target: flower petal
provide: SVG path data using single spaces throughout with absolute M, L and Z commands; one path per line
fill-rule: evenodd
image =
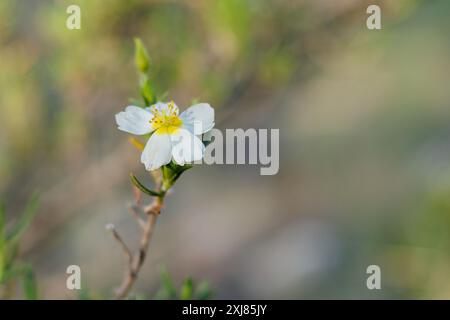
M 141 161 L 145 166 L 146 170 L 151 171 L 157 169 L 162 166 L 169 163 L 171 160 L 172 155 L 171 152 L 172 148 L 172 144 L 170 138 L 168 134 L 159 134 L 157 129 L 152 135 L 149 139 L 142 153 L 141 157 Z
M 152 132 L 152 126 L 150 122 L 153 116 L 151 113 L 139 107 L 135 106 L 129 106 L 122 112 L 118 113 L 115 117 L 117 125 L 119 130 L 123 131 L 137 135 L 143 135 Z
M 200 139 L 187 130 L 180 127 L 177 132 L 171 135 L 172 145 L 172 156 L 175 162 L 180 165 L 183 165 L 187 163 L 192 163 L 192 162 L 201 160 L 203 158 L 205 147 Z
M 209 104 L 205 103 L 201 103 L 192 106 L 187 109 L 182 113 L 181 112 L 180 118 L 183 122 L 183 126 L 188 130 L 196 135 L 202 134 L 212 129 L 215 125 L 214 120 L 214 110 Z

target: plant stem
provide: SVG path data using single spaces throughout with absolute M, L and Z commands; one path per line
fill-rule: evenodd
M 125 299 L 133 286 L 136 280 L 140 270 L 145 260 L 147 253 L 149 244 L 154 231 L 155 225 L 163 204 L 163 197 L 156 197 L 152 204 L 144 208 L 144 211 L 146 215 L 146 220 L 143 229 L 138 250 L 134 253 L 126 271 L 124 277 L 120 286 L 116 292 L 115 299 Z

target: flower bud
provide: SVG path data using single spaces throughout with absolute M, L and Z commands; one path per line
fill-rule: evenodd
M 145 73 L 148 71 L 150 62 L 149 61 L 149 56 L 145 47 L 141 40 L 139 38 L 135 38 L 134 40 L 135 44 L 135 62 L 136 66 L 141 73 Z

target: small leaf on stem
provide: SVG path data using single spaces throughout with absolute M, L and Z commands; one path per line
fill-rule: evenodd
M 146 74 L 140 74 L 139 85 L 140 89 L 140 93 L 142 97 L 144 100 L 146 106 L 150 106 L 156 102 L 156 98 L 155 91 L 152 84 L 150 80 Z
M 144 193 L 151 196 L 160 197 L 162 196 L 162 194 L 158 192 L 151 190 L 147 188 L 131 173 L 130 174 L 130 178 L 132 183 L 140 190 Z

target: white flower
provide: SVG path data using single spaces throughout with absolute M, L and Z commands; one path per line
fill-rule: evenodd
M 146 109 L 135 106 L 130 106 L 126 107 L 125 111 L 116 114 L 116 120 L 118 129 L 132 134 L 139 135 L 152 134 L 146 144 L 141 156 L 141 161 L 145 166 L 147 170 L 154 170 L 168 163 L 173 159 L 177 164 L 182 165 L 203 159 L 205 148 L 202 142 L 197 136 L 211 130 L 214 126 L 214 110 L 209 104 L 205 103 L 196 104 L 190 107 L 179 115 L 179 109 L 173 102 L 165 103 L 159 102 Z

